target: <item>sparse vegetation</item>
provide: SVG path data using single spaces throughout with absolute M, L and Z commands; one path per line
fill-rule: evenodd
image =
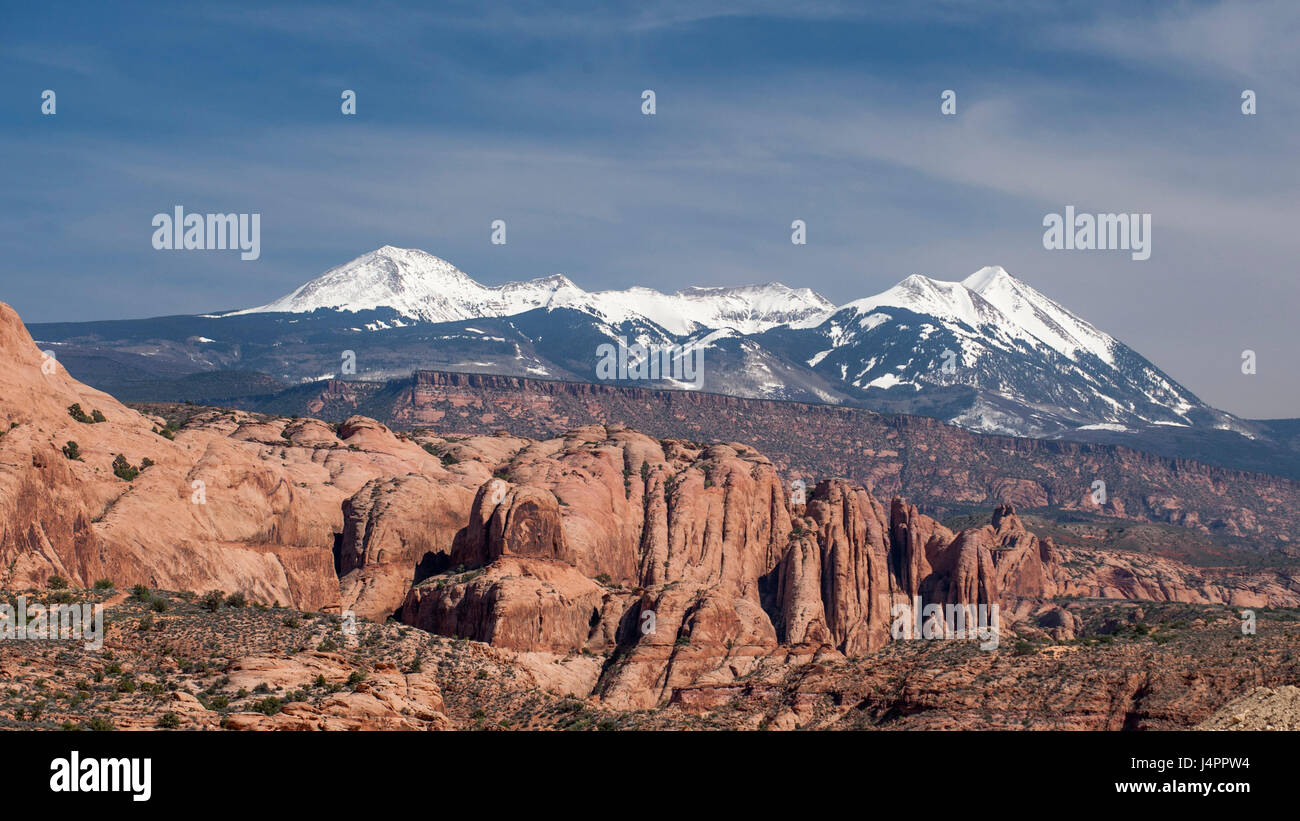
M 68 413 L 75 421 L 86 424 L 92 424 L 106 422 L 106 417 L 97 409 L 93 410 L 91 414 L 88 415 L 84 412 L 79 403 L 74 403 L 67 408 Z
M 123 480 L 129 482 L 135 479 L 139 473 L 139 469 L 131 465 L 124 455 L 119 453 L 115 457 L 112 466 L 114 475 Z

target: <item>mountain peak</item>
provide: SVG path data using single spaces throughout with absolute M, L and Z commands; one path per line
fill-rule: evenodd
M 999 283 L 1008 281 L 1017 282 L 1002 266 L 985 266 L 961 281 L 962 285 L 973 292 L 982 294 L 987 290 Z
M 556 290 L 569 290 L 571 289 L 581 291 L 580 287 L 566 276 L 560 273 L 555 273 L 550 275 L 532 280 L 529 284 L 552 288 Z
M 611 322 L 646 318 L 674 334 L 689 334 L 701 328 L 731 327 L 744 333 L 756 333 L 781 324 L 819 318 L 833 310 L 833 304 L 808 289 L 791 289 L 778 283 L 735 287 L 689 288 L 670 295 L 646 287 L 589 293 L 560 273 L 523 282 L 512 282 L 497 286 L 484 286 L 449 262 L 422 250 L 385 245 L 329 270 L 269 304 L 232 313 L 308 312 L 324 308 L 351 312 L 389 308 L 404 316 L 431 322 L 514 315 L 538 308 L 570 308 L 597 314 Z

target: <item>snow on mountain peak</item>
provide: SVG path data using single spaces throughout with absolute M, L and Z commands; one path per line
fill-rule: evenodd
M 389 307 L 406 316 L 434 321 L 461 319 L 459 304 L 482 297 L 483 287 L 447 261 L 419 249 L 404 249 L 386 245 L 328 271 L 269 304 L 235 313 L 288 312 L 309 312 L 321 308 L 355 311 Z
M 970 291 L 982 294 L 986 288 L 990 288 L 1000 280 L 1009 279 L 1014 279 L 1002 266 L 985 266 L 969 276 L 960 283 Z
M 851 302 L 842 307 L 854 309 L 865 315 L 882 308 L 900 308 L 947 321 L 963 323 L 973 330 L 989 325 L 1001 336 L 1037 341 L 1073 360 L 1081 354 L 1092 354 L 1108 364 L 1114 364 L 1115 340 L 1007 272 L 1001 266 L 985 266 L 960 282 L 943 281 L 916 274 L 910 276 L 880 294 Z
M 585 291 L 562 274 L 492 287 L 484 286 L 447 261 L 421 250 L 385 245 L 330 270 L 269 304 L 235 313 L 308 312 L 319 309 L 357 311 L 389 308 L 408 318 L 434 322 L 514 315 L 538 308 L 569 308 L 591 313 L 612 324 L 644 318 L 679 336 L 705 329 L 730 328 L 744 334 L 760 333 L 775 327 L 815 328 L 837 312 L 834 305 L 810 289 L 794 289 L 777 282 L 762 285 L 691 287 L 670 294 L 643 287 L 595 292 Z M 956 283 L 913 274 L 884 292 L 846 304 L 838 310 L 853 308 L 864 317 L 881 308 L 900 308 L 967 326 L 972 332 L 984 326 L 1003 337 L 1037 340 L 1071 359 L 1089 353 L 1112 365 L 1116 341 L 997 266 L 987 266 Z
M 973 329 L 991 319 L 986 306 L 959 283 L 937 280 L 914 273 L 880 294 L 851 302 L 841 308 L 852 308 L 865 315 L 882 308 L 892 307 L 963 323 Z
M 779 283 L 763 285 L 708 287 L 691 287 L 669 294 L 649 288 L 637 286 L 621 291 L 604 291 L 587 294 L 587 303 L 593 311 L 615 322 L 638 316 L 647 318 L 674 334 L 681 335 L 693 333 L 703 328 L 716 329 L 730 328 L 745 334 L 757 333 L 779 326 L 802 321 L 819 325 L 834 309 L 834 304 L 809 289 L 792 289 Z
M 406 249 L 385 245 L 326 272 L 272 303 L 233 313 L 308 312 L 319 309 L 357 311 L 390 308 L 406 317 L 433 322 L 514 315 L 537 308 L 570 308 L 588 312 L 615 323 L 637 318 L 649 319 L 675 334 L 690 334 L 701 328 L 732 328 L 743 333 L 755 333 L 800 320 L 821 320 L 833 310 L 835 305 L 809 289 L 791 289 L 779 283 L 731 287 L 694 287 L 670 294 L 639 286 L 622 291 L 586 292 L 562 274 L 493 287 L 483 286 L 445 260 L 418 249 Z
M 1108 364 L 1114 364 L 1114 351 L 1117 343 L 1114 339 L 1025 283 L 1012 276 L 999 266 L 984 267 L 962 281 L 962 285 L 974 292 L 996 308 L 1017 326 L 1073 360 L 1080 352 L 1094 355 Z

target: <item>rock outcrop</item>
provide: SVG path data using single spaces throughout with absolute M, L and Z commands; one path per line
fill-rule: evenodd
M 174 435 L 161 419 L 149 418 L 72 379 L 54 358 L 39 351 L 13 310 L 0 302 L 0 347 L 7 364 L 0 372 L 0 582 L 4 587 L 41 586 L 54 574 L 86 587 L 99 578 L 173 589 L 242 591 L 254 599 L 312 609 L 339 609 L 341 602 L 333 552 L 336 535 L 343 532 L 343 503 L 374 478 L 418 474 L 434 480 L 451 475 L 434 456 L 372 420 L 354 420 L 335 429 L 317 420 L 274 420 L 233 411 L 200 413 Z
M 1053 598 L 1077 596 L 1256 606 L 1300 605 L 1300 582 L 1282 570 L 1202 571 L 1167 557 L 1059 546 L 1027 529 L 1009 500 L 994 508 L 990 523 L 954 532 L 900 497 L 883 503 L 867 485 L 841 478 L 820 480 L 805 499 L 791 499 L 787 473 L 750 445 L 655 438 L 619 425 L 585 425 L 554 438 L 406 436 L 362 416 L 337 424 L 214 410 L 194 411 L 177 429 L 78 383 L 36 347 L 13 311 L 0 303 L 0 350 L 10 363 L 0 380 L 0 588 L 38 587 L 57 574 L 84 588 L 100 578 L 175 590 L 240 590 L 254 601 L 312 611 L 348 610 L 378 622 L 391 615 L 429 632 L 484 642 L 531 660 L 585 656 L 599 660 L 560 677 L 566 690 L 581 685 L 614 710 L 717 698 L 759 669 L 865 656 L 910 633 L 915 607 L 1002 608 L 1002 624 L 1061 639 L 1076 635 L 1078 619 Z M 375 727 L 397 715 L 428 713 L 410 726 L 436 726 L 436 700 L 392 670 L 386 679 L 334 702 L 284 711 L 270 725 L 299 728 L 349 726 L 347 716 L 366 715 Z M 1025 497 L 1026 488 L 1011 482 L 1007 497 Z M 234 721 L 263 727 L 264 719 L 247 715 Z

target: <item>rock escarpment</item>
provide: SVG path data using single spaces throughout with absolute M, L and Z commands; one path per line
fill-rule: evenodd
M 1089 564 L 1026 529 L 1012 505 L 999 505 L 987 525 L 954 533 L 899 498 L 883 506 L 868 490 L 841 479 L 818 482 L 803 503 L 796 503 L 772 462 L 741 443 L 701 446 L 679 441 L 660 441 L 620 427 L 587 426 L 558 439 L 523 446 L 478 490 L 465 528 L 455 538 L 449 561 L 460 569 L 432 577 L 412 588 L 401 610 L 402 621 L 439 633 L 468 637 L 520 652 L 609 655 L 594 689 L 608 704 L 629 709 L 654 706 L 689 688 L 738 681 L 774 655 L 807 660 L 832 655 L 859 656 L 890 643 L 898 605 L 999 605 L 1009 623 L 1029 616 L 1068 637 L 1071 623 L 1043 601 L 1059 595 L 1088 595 L 1174 601 L 1298 603 L 1297 588 L 1284 578 L 1218 583 L 1181 564 L 1146 557 L 1095 555 Z
M 639 709 L 739 685 L 762 665 L 788 665 L 874 653 L 893 640 L 898 608 L 927 605 L 1000 606 L 1005 625 L 1033 619 L 1033 630 L 1069 638 L 1077 625 L 1052 597 L 1083 596 L 1257 606 L 1300 605 L 1300 584 L 1282 571 L 1203 572 L 1167 558 L 1059 547 L 1029 531 L 1009 503 L 997 506 L 988 524 L 955 533 L 899 497 L 884 503 L 865 486 L 843 478 L 820 480 L 804 498 L 792 498 L 788 474 L 749 445 L 660 439 L 617 425 L 588 425 L 542 441 L 508 435 L 411 438 L 361 416 L 336 424 L 227 411 L 198 410 L 176 429 L 80 384 L 39 351 L 12 310 L 0 304 L 0 350 L 11 364 L 0 376 L 0 588 L 42 587 L 55 574 L 85 588 L 101 578 L 168 589 L 241 591 L 253 600 L 311 610 L 349 610 L 377 622 L 396 612 L 404 622 L 436 633 L 482 641 L 546 670 L 539 659 L 589 655 L 594 661 L 563 677 L 565 691 L 598 697 L 615 709 Z

